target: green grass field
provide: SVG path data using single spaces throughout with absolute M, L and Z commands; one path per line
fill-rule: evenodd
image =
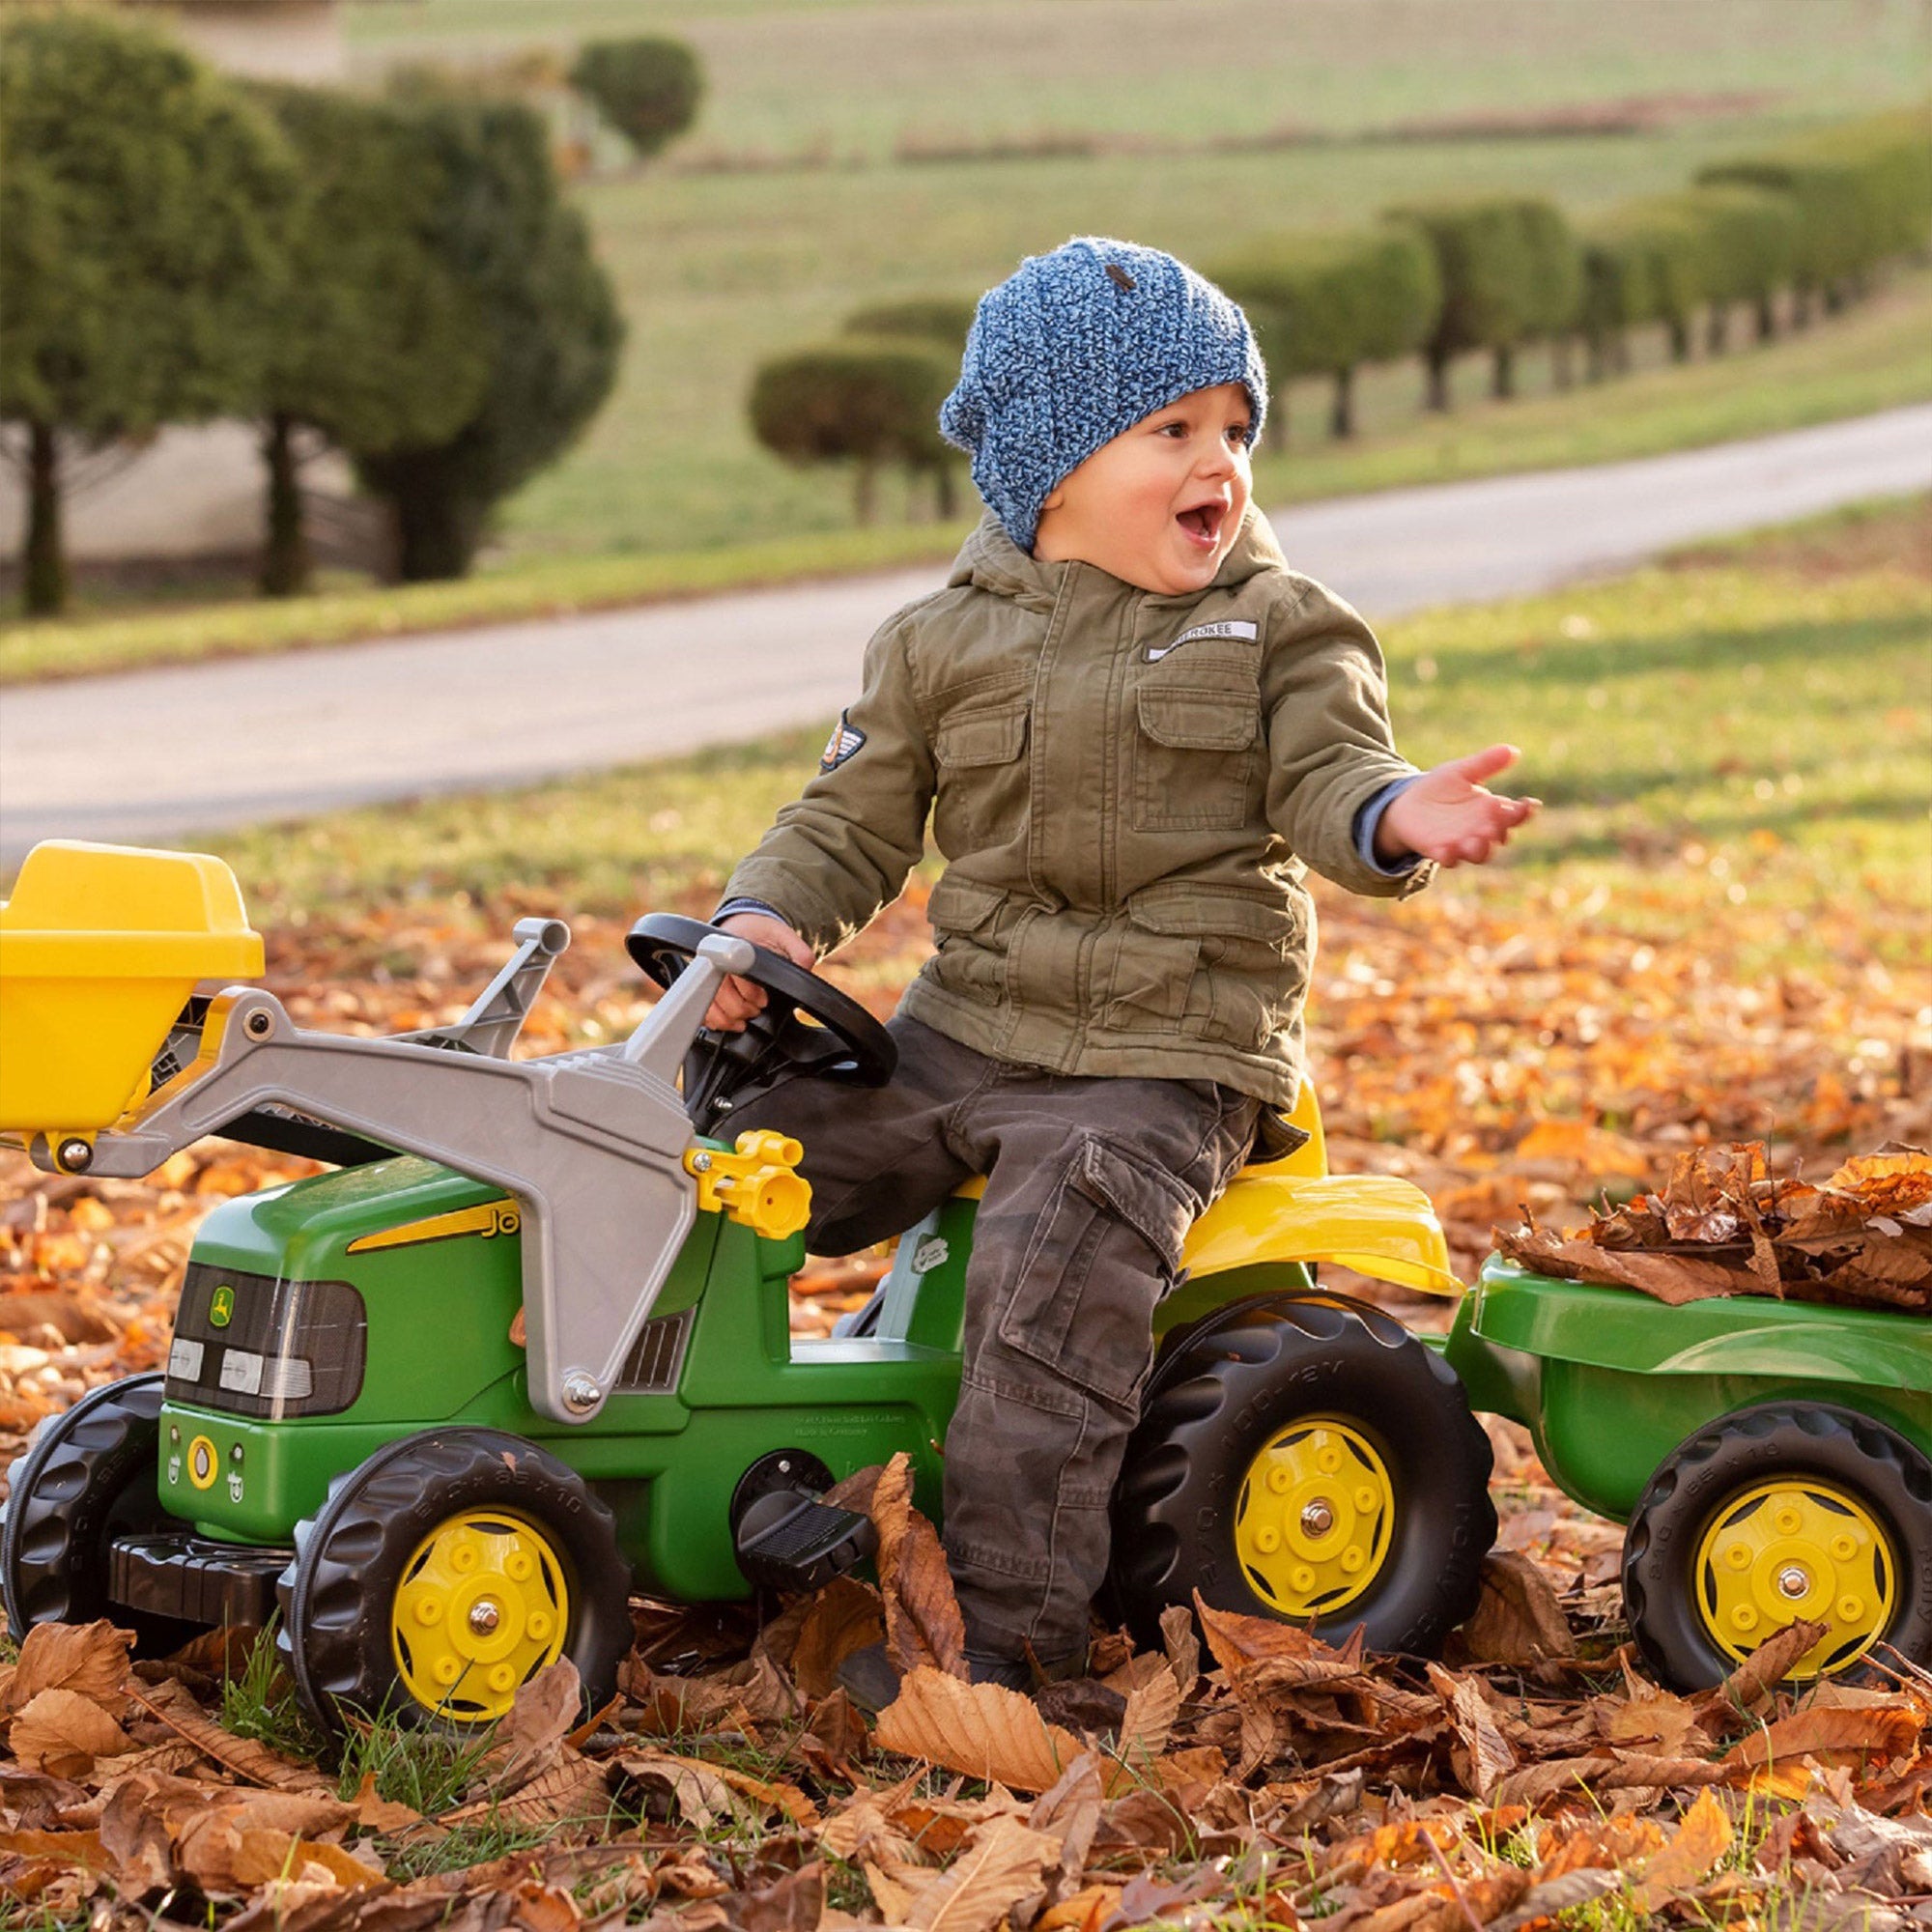
M 691 143 L 700 151 L 885 158 L 901 137 L 991 140 L 1059 129 L 1176 138 L 1254 137 L 1287 127 L 1340 133 L 1423 118 L 1591 103 L 1618 97 L 1768 92 L 1827 112 L 1922 85 L 1927 29 L 1917 0 L 923 0 L 896 7 L 865 0 L 348 0 L 342 11 L 356 64 L 367 71 L 400 57 L 478 62 L 536 43 L 565 49 L 584 38 L 669 32 L 696 46 L 713 83 Z
M 1747 906 L 1774 914 L 1769 930 L 1792 959 L 1856 943 L 1902 966 L 1923 966 L 1923 922 L 1932 908 L 1932 760 L 1923 707 L 1924 667 L 1932 640 L 1932 572 L 1919 559 L 1929 507 L 1922 499 L 1820 525 L 1797 554 L 1788 535 L 1731 549 L 1718 561 L 1657 569 L 1540 598 L 1411 617 L 1387 630 L 1393 708 L 1404 751 L 1424 765 L 1502 738 L 1524 748 L 1516 788 L 1543 796 L 1547 810 L 1498 867 L 1458 881 L 1491 902 L 1560 887 L 1598 923 L 1672 930 Z M 817 728 L 749 746 L 514 793 L 360 810 L 206 840 L 234 863 L 263 924 L 280 924 L 308 911 L 415 897 L 584 911 L 699 909 L 810 770 L 823 735 Z
M 859 304 L 935 291 L 978 295 L 1021 259 L 1079 232 L 1126 235 L 1202 263 L 1273 226 L 1352 220 L 1416 190 L 1512 186 L 1552 193 L 1572 207 L 1685 183 L 1700 161 L 1762 138 L 1756 123 L 1643 138 L 1321 149 L 1262 154 L 967 164 L 773 175 L 653 175 L 586 185 L 582 193 L 633 327 L 618 387 L 582 444 L 505 506 L 498 556 L 685 550 L 851 526 L 850 486 L 838 469 L 790 469 L 753 442 L 743 406 L 758 361 L 832 331 Z M 1376 373 L 1362 384 L 1363 432 L 1372 440 L 1415 430 L 1422 381 L 1416 364 Z M 1472 358 L 1460 371 L 1463 400 L 1479 396 L 1488 371 Z M 1548 384 L 1542 356 L 1524 357 L 1530 393 Z M 896 493 L 886 490 L 882 514 L 906 514 Z M 1644 359 L 1656 362 L 1662 346 L 1644 342 Z
M 743 404 L 756 362 L 830 329 L 858 303 L 939 289 L 971 295 L 1072 232 L 1125 233 L 1201 262 L 1272 228 L 1354 220 L 1414 193 L 1506 186 L 1549 192 L 1574 211 L 1687 181 L 1698 164 L 1818 121 L 1908 98 L 1932 67 L 1932 14 L 1917 0 L 928 0 L 897 8 L 848 0 L 350 0 L 341 12 L 359 79 L 410 59 L 484 69 L 534 44 L 564 52 L 585 35 L 660 31 L 689 36 L 706 60 L 710 91 L 694 133 L 657 163 L 586 180 L 577 188 L 631 321 L 618 388 L 581 444 L 503 506 L 499 533 L 469 582 L 394 590 L 340 578 L 290 606 L 259 603 L 245 579 L 218 579 L 163 596 L 85 586 L 71 618 L 55 626 L 0 621 L 0 682 L 303 645 L 874 568 L 948 555 L 957 538 L 889 478 L 876 527 L 856 528 L 844 473 L 788 469 L 753 443 Z M 1866 412 L 1932 395 L 1932 276 L 1918 270 L 1876 303 L 1774 347 L 1673 369 L 1655 331 L 1636 339 L 1637 375 L 1610 386 L 1552 395 L 1547 356 L 1522 357 L 1519 402 L 1489 404 L 1481 360 L 1464 361 L 1451 417 L 1423 415 L 1415 364 L 1362 373 L 1355 441 L 1332 446 L 1321 435 L 1325 384 L 1305 385 L 1293 400 L 1293 446 L 1263 457 L 1257 486 L 1264 503 L 1658 451 Z M 1635 99 L 1666 103 L 1649 132 L 1539 138 L 1395 140 L 1374 134 L 1415 120 L 1590 109 Z M 900 139 L 984 145 L 1051 135 L 1098 136 L 1115 145 L 1088 157 L 894 162 Z M 1287 127 L 1323 137 L 1302 145 L 1238 149 Z M 749 168 L 755 156 L 812 163 Z
M 1574 210 L 1686 183 L 1698 165 L 1816 119 L 1897 99 L 1921 87 L 1932 59 L 1932 25 L 1915 0 L 1634 0 L 1613 8 L 1574 0 L 1230 0 L 926 1 L 897 8 L 820 0 L 676 7 L 652 0 L 425 0 L 345 9 L 359 66 L 428 56 L 462 66 L 535 43 L 565 48 L 584 34 L 670 31 L 691 39 L 707 63 L 711 92 L 688 143 L 652 167 L 584 184 L 580 192 L 632 324 L 620 386 L 581 446 L 506 506 L 498 560 L 554 554 L 684 551 L 846 526 L 852 518 L 841 475 L 788 470 L 753 443 L 743 405 L 757 361 L 824 333 L 858 304 L 931 290 L 976 295 L 1030 254 L 1081 232 L 1125 235 L 1201 262 L 1270 229 L 1354 220 L 1415 193 L 1500 187 L 1549 193 Z M 1207 145 L 1291 126 L 1338 134 L 1412 119 L 1569 106 L 1657 95 L 1742 97 L 1728 114 L 1689 114 L 1642 135 L 1350 144 L 1217 154 Z M 982 144 L 1055 132 L 1196 144 L 1203 151 L 884 166 L 900 137 Z M 1411 419 L 1420 379 L 1406 367 L 1366 385 L 1365 425 L 1375 435 Z M 702 154 L 820 155 L 860 164 L 727 173 L 690 169 Z

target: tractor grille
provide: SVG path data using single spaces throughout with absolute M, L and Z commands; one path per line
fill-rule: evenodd
M 689 1309 L 645 1321 L 623 1366 L 616 1386 L 628 1393 L 673 1393 L 677 1387 L 694 1311 Z

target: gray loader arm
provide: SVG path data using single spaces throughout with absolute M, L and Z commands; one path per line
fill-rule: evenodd
M 569 945 L 569 928 L 562 921 L 530 917 L 518 921 L 513 930 L 520 948 L 460 1019 L 449 1025 L 393 1037 L 432 1046 L 458 1048 L 492 1057 L 506 1058 L 553 965 Z
M 599 1412 L 695 1216 L 697 1187 L 682 1163 L 694 1136 L 674 1084 L 678 1068 L 723 978 L 753 965 L 750 944 L 722 933 L 705 939 L 688 967 L 622 1046 L 519 1063 L 410 1038 L 352 1037 L 299 1029 L 270 993 L 230 987 L 210 1006 L 200 1058 L 150 1097 L 126 1123 L 96 1140 L 87 1171 L 103 1176 L 138 1177 L 241 1114 L 268 1103 L 287 1105 L 389 1147 L 416 1153 L 508 1190 L 523 1206 L 521 1236 L 530 1402 L 556 1422 L 582 1423 Z M 484 1034 L 508 1011 L 483 1011 L 532 950 L 553 957 L 561 948 L 554 928 L 524 952 L 471 1009 Z M 43 1168 L 60 1164 L 43 1140 L 32 1151 Z

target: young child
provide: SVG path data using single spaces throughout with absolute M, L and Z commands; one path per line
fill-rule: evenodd
M 779 1127 L 804 1142 L 814 1252 L 844 1253 L 902 1231 L 976 1174 L 986 1177 L 968 1272 L 962 1391 L 945 1446 L 944 1533 L 975 1678 L 1021 1688 L 1083 1664 L 1091 1604 L 1107 1569 L 1109 1498 L 1151 1358 L 1151 1314 L 1177 1273 L 1185 1232 L 1246 1158 L 1262 1111 L 1292 1107 L 1302 1072 L 1302 1009 L 1315 935 L 1304 867 L 1370 895 L 1406 895 L 1438 865 L 1484 861 L 1535 808 L 1482 788 L 1517 755 L 1501 745 L 1420 774 L 1391 747 L 1382 663 L 1372 633 L 1350 607 L 1289 568 L 1250 497 L 1250 452 L 1263 424 L 1268 384 L 1246 319 L 1227 298 L 1169 255 L 1091 237 L 1031 260 L 981 299 L 941 429 L 966 452 L 988 509 L 942 588 L 886 621 L 810 782 L 729 880 L 718 923 L 806 965 L 849 939 L 898 894 L 930 831 L 947 866 L 928 901 L 937 945 L 890 1023 L 901 1056 L 894 1081 L 876 1092 L 798 1079 L 751 1103 L 741 1123 Z M 765 996 L 733 979 L 711 1009 L 713 1025 L 740 1027 Z

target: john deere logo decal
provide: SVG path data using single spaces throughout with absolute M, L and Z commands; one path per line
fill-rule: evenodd
M 223 1284 L 216 1286 L 213 1293 L 209 1315 L 210 1324 L 218 1329 L 225 1328 L 232 1320 L 235 1303 L 235 1293 L 231 1285 Z

